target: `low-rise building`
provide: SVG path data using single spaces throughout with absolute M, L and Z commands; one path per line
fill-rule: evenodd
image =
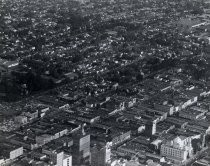
M 15 159 L 20 156 L 23 155 L 23 148 L 22 146 L 18 146 L 13 144 L 7 143 L 2 143 L 0 146 L 0 156 L 2 156 L 6 159 L 8 160 L 12 160 Z
M 195 120 L 203 116 L 204 116 L 205 112 L 203 112 L 193 109 L 184 109 L 186 110 L 182 110 L 179 112 L 179 116 L 183 118 L 194 120 Z
M 16 116 L 14 120 L 16 123 L 22 124 L 26 124 L 28 121 L 27 117 L 25 116 L 19 115 L 21 116 Z

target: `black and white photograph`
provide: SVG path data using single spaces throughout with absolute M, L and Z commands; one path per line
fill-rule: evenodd
M 210 166 L 210 0 L 0 0 L 0 166 Z

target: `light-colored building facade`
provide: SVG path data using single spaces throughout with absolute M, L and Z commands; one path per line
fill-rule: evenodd
M 190 156 L 191 158 L 192 152 L 193 154 L 193 149 L 191 145 L 191 139 L 190 137 L 178 136 L 177 137 L 171 140 L 167 141 L 161 145 L 161 156 L 163 156 L 174 161 L 175 162 L 182 162 L 186 161 Z
M 10 152 L 10 159 L 14 159 L 22 155 L 23 153 L 23 147 L 18 147 L 20 148 L 15 149 Z
M 72 156 L 68 155 L 64 155 L 63 164 L 63 166 L 72 166 Z

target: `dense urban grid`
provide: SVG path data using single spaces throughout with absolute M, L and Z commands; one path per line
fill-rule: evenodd
M 0 166 L 126 166 L 210 166 L 210 20 L 210 0 L 0 0 Z

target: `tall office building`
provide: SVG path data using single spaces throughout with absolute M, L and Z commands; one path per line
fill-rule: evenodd
M 42 149 L 42 153 L 46 154 L 49 158 L 51 162 L 57 166 L 63 166 L 63 164 L 64 152 L 62 151 L 53 150 L 49 149 L 50 150 L 46 149 Z
M 86 165 L 90 163 L 90 135 L 85 133 L 84 130 L 83 126 L 81 130 L 81 131 L 77 133 L 73 134 L 73 144 L 72 149 L 73 153 L 72 158 L 72 164 L 75 166 Z
M 193 150 L 192 146 L 191 145 L 191 138 L 189 137 L 179 136 L 173 139 L 169 140 L 168 140 L 164 143 L 161 146 L 161 156 L 163 156 L 170 159 L 174 161 L 174 162 L 181 163 L 185 161 L 190 157 L 192 156 Z
M 110 146 L 109 148 L 108 144 L 101 145 L 97 144 L 99 145 L 94 145 L 94 146 L 91 150 L 91 166 L 106 166 L 109 161 L 110 161 L 111 151 Z
M 151 136 L 155 134 L 156 132 L 156 124 L 157 126 L 156 121 L 148 121 L 145 125 L 145 133 L 147 136 Z
M 63 166 L 72 166 L 72 156 L 68 155 L 64 155 L 63 162 Z
M 42 153 L 46 154 L 49 158 L 52 163 L 53 164 L 57 166 L 72 166 L 72 156 L 70 155 L 66 155 L 63 151 L 59 150 L 46 149 L 42 149 Z

